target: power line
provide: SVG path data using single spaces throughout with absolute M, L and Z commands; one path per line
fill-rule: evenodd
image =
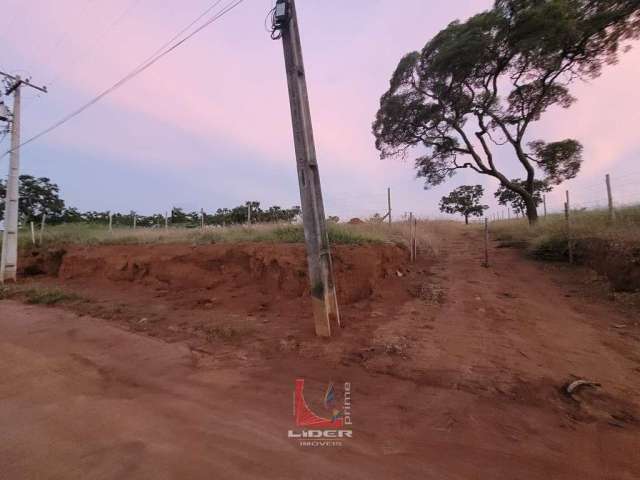
M 56 42 L 49 43 L 49 48 L 45 48 L 45 52 L 37 56 L 41 59 L 51 56 L 67 41 L 71 34 L 68 30 L 64 30 L 57 38 Z M 78 10 L 77 17 L 81 19 L 85 16 L 94 0 L 86 0 L 82 8 Z M 35 52 L 37 55 L 37 48 Z
M 19 149 L 28 144 L 46 135 L 69 121 L 83 112 L 109 94 L 113 92 L 144 71 L 153 65 L 162 58 L 176 49 L 185 43 L 205 28 L 213 23 L 242 3 L 245 0 L 234 0 L 203 24 L 188 35 L 162 52 L 156 54 L 144 62 L 127 75 L 110 87 L 79 108 L 44 130 L 23 142 L 15 148 Z M 0 158 L 3 158 L 13 150 L 8 150 Z M 198 21 L 196 20 L 190 24 L 188 28 Z M 216 5 L 222 1 L 218 0 Z M 205 15 L 201 15 L 200 18 Z
M 83 51 L 70 62 L 70 66 L 58 73 L 48 84 L 49 87 L 59 80 L 64 71 L 68 71 L 74 68 L 80 60 L 84 59 L 87 55 L 103 42 L 107 36 L 107 34 L 126 18 L 131 12 L 140 2 L 142 0 L 130 0 L 123 11 L 110 23 L 108 24 L 94 40 L 91 46 Z

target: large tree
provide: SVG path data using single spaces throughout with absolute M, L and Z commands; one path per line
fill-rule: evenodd
M 640 31 L 640 2 L 636 0 L 497 0 L 492 9 L 474 16 L 465 22 L 456 21 L 440 32 L 421 51 L 407 54 L 400 62 L 391 79 L 389 90 L 382 97 L 373 130 L 381 157 L 405 156 L 417 148 L 416 168 L 419 176 L 425 179 L 425 188 L 440 184 L 461 169 L 467 169 L 496 178 L 503 187 L 522 197 L 530 223 L 537 221 L 534 182 L 541 177 L 549 184 L 558 184 L 577 175 L 582 161 L 582 147 L 578 141 L 571 139 L 548 142 L 528 139 L 529 128 L 552 106 L 567 108 L 575 101 L 567 87 L 576 80 L 598 77 L 604 64 L 614 63 L 625 41 L 637 38 Z M 498 165 L 495 156 L 495 145 L 507 145 L 524 174 L 524 183 L 514 183 L 505 174 L 505 165 Z
M 40 219 L 44 213 L 50 219 L 59 217 L 63 213 L 65 205 L 63 200 L 59 196 L 59 186 L 51 182 L 49 178 L 43 177 L 38 178 L 28 175 L 21 175 L 19 178 L 19 215 L 26 221 L 30 221 Z M 0 181 L 0 220 L 4 219 L 6 190 L 6 185 L 4 181 Z
M 461 214 L 465 219 L 465 223 L 468 224 L 470 216 L 482 216 L 489 207 L 480 203 L 484 193 L 483 185 L 464 185 L 457 188 L 441 199 L 440 204 L 440 212 L 451 214 Z

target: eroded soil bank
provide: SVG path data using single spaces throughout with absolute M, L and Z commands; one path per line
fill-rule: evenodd
M 134 330 L 172 341 L 189 339 L 195 347 L 207 350 L 218 340 L 251 339 L 268 353 L 291 347 L 288 340 L 298 335 L 313 337 L 305 247 L 299 244 L 243 243 L 245 244 L 70 246 L 65 248 L 27 252 L 22 261 L 22 272 L 36 288 L 59 288 L 79 296 L 84 300 L 64 306 L 77 312 L 117 321 Z M 337 245 L 332 250 L 338 298 L 344 324 L 365 328 L 372 321 L 371 312 L 378 316 L 393 315 L 406 301 L 421 294 L 420 277 L 432 260 L 425 256 L 420 265 L 410 265 L 406 249 L 394 244 L 371 244 L 356 246 Z

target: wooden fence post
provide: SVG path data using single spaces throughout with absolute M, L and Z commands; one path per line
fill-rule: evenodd
M 46 221 L 46 216 L 47 215 L 43 214 L 41 219 L 41 223 L 39 235 L 39 241 L 40 245 L 42 245 L 44 232 Z
M 490 267 L 489 266 L 489 226 L 488 219 L 485 215 L 484 230 L 484 258 L 485 258 L 483 266 L 486 268 Z
M 570 264 L 573 264 L 574 259 L 573 254 L 573 244 L 571 236 L 571 227 L 570 208 L 570 204 L 569 191 L 566 191 L 565 213 L 566 227 L 568 247 L 569 259 Z
M 413 218 L 413 214 L 411 211 L 409 214 L 409 239 L 410 255 L 410 259 L 412 263 L 413 263 L 415 259 L 414 256 L 413 241 L 414 242 Z
M 391 199 L 391 189 L 392 188 L 388 187 L 388 222 L 391 227 L 392 222 L 392 218 Z
M 113 233 L 113 215 L 111 211 L 109 211 L 108 216 L 108 229 L 110 233 Z
M 548 216 L 547 215 L 547 208 L 546 195 L 543 195 L 543 199 L 544 217 Z
M 608 202 L 609 218 L 610 222 L 614 222 L 615 220 L 615 213 L 613 203 L 612 189 L 611 185 L 610 176 L 609 174 L 606 174 L 606 183 Z
M 168 230 L 168 212 L 165 212 L 164 218 L 165 222 L 164 221 L 165 225 L 165 230 Z
M 414 217 L 413 221 L 414 223 L 413 245 L 413 255 L 414 263 L 417 259 L 417 217 Z
M 31 237 L 32 239 L 32 243 L 35 247 L 36 243 L 35 230 L 34 223 L 32 220 L 30 223 Z

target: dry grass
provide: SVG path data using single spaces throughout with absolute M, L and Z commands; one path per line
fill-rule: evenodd
M 250 325 L 228 325 L 225 324 L 221 325 L 214 325 L 204 326 L 202 329 L 208 341 L 233 341 L 241 339 L 251 335 L 255 332 L 255 328 Z
M 566 222 L 563 214 L 554 214 L 541 219 L 536 226 L 530 227 L 526 220 L 521 219 L 492 222 L 490 227 L 494 237 L 501 242 L 526 247 L 529 252 L 538 257 L 550 259 L 566 259 L 568 239 Z M 607 210 L 577 210 L 571 212 L 571 239 L 578 246 L 583 243 L 596 239 L 606 240 L 614 247 L 616 243 L 633 244 L 640 244 L 640 207 L 635 206 L 617 209 L 615 222 L 611 222 Z
M 25 301 L 25 303 L 36 305 L 54 305 L 82 300 L 81 296 L 58 289 L 36 286 L 5 285 L 0 287 L 0 300 L 17 298 Z
M 208 227 L 204 229 L 172 228 L 167 229 L 139 228 L 134 230 L 130 228 L 117 228 L 111 232 L 104 226 L 80 224 L 71 224 L 48 227 L 45 231 L 42 246 L 47 247 L 69 244 L 92 245 L 142 244 L 200 244 L 254 242 L 287 243 L 304 243 L 303 229 L 301 225 L 282 224 L 259 224 L 250 226 Z M 407 222 L 396 222 L 390 226 L 386 223 L 365 222 L 361 224 L 329 224 L 329 235 L 331 244 L 350 244 L 355 245 L 371 243 L 394 243 L 408 245 L 409 227 Z M 454 223 L 452 222 L 419 222 L 418 231 L 419 247 L 432 249 L 434 236 L 427 231 L 440 223 Z M 20 248 L 27 248 L 31 246 L 31 238 L 27 231 L 22 231 L 20 237 Z

